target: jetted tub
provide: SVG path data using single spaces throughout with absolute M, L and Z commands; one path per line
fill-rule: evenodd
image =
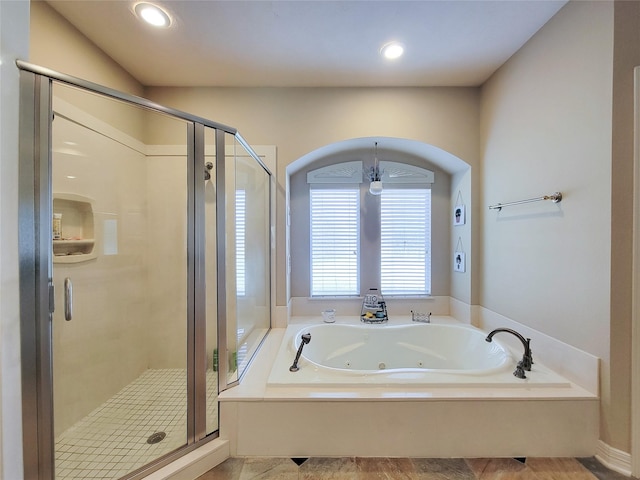
M 301 334 L 311 333 L 311 342 L 304 347 L 302 357 L 318 367 L 344 370 L 364 374 L 374 374 L 385 373 L 390 370 L 399 371 L 426 370 L 444 373 L 485 374 L 504 368 L 505 364 L 512 364 L 511 355 L 502 345 L 495 341 L 485 342 L 486 335 L 479 330 L 459 325 L 416 324 L 387 326 L 371 325 L 327 325 L 321 324 L 301 329 L 294 338 L 293 350 L 297 350 L 301 342 Z
M 290 325 L 286 331 L 267 383 L 272 386 L 343 386 L 347 385 L 382 386 L 400 385 L 415 387 L 427 386 L 456 387 L 471 386 L 478 387 L 561 386 L 568 386 L 567 380 L 539 364 L 538 359 L 525 380 L 512 375 L 519 357 L 494 337 L 491 343 L 485 341 L 486 333 L 470 325 L 443 321 L 443 323 L 420 324 L 416 323 L 390 324 L 332 324 Z M 311 341 L 304 346 L 296 373 L 289 371 L 301 341 L 301 335 L 311 333 Z

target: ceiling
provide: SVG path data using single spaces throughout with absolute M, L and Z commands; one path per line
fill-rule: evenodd
M 46 0 L 52 7 L 145 86 L 277 86 L 300 87 L 349 86 L 479 86 L 513 54 L 565 4 L 567 0 L 478 0 L 414 1 L 394 0 L 323 1 L 305 0 L 272 1 L 165 0 L 154 2 L 167 10 L 175 20 L 171 28 L 158 30 L 141 23 L 133 12 L 134 1 L 118 0 Z M 379 53 L 380 47 L 393 39 L 405 44 L 405 56 L 393 61 L 385 60 Z

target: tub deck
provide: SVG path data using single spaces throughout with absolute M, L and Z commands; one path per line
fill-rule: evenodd
M 221 438 L 230 440 L 231 456 L 379 456 L 424 457 L 591 456 L 596 453 L 599 429 L 599 400 L 596 394 L 548 370 L 554 377 L 554 382 L 524 386 L 514 377 L 515 384 L 461 385 L 452 386 L 443 382 L 430 385 L 391 384 L 366 386 L 350 383 L 327 385 L 269 385 L 269 376 L 280 351 L 286 329 L 272 329 L 239 385 L 220 394 Z M 537 370 L 545 368 L 536 358 L 534 351 Z

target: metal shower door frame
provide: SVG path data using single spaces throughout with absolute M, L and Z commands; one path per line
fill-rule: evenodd
M 202 167 L 205 163 L 204 128 L 216 129 L 216 178 L 218 198 L 225 198 L 225 133 L 231 134 L 271 177 L 272 174 L 259 157 L 234 128 L 177 110 L 168 108 L 147 100 L 18 60 L 20 71 L 20 109 L 19 235 L 22 383 L 24 472 L 26 478 L 54 480 L 54 458 L 52 332 L 53 305 L 52 219 L 53 205 L 51 155 L 52 89 L 54 81 L 187 121 L 187 177 L 188 181 L 187 264 L 188 287 L 187 306 L 187 384 L 188 400 L 187 446 L 165 456 L 148 468 L 144 468 L 131 475 L 131 479 L 142 478 L 219 435 L 206 435 L 206 319 L 204 183 L 202 179 Z M 226 303 L 225 268 L 218 268 L 218 348 L 221 360 L 220 371 L 227 370 Z M 224 231 L 226 214 L 216 217 L 217 241 L 217 258 L 224 258 L 226 248 Z M 218 387 L 218 392 L 234 385 L 221 378 Z

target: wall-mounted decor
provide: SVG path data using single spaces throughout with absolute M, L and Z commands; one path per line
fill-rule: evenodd
M 454 225 L 464 225 L 465 223 L 465 206 L 461 204 L 462 205 L 456 205 L 454 209 L 454 213 L 453 217 L 454 221 Z
M 463 273 L 466 271 L 465 264 L 465 255 L 464 250 L 462 244 L 462 240 L 459 236 L 456 246 L 453 258 L 454 271 Z
M 465 206 L 462 197 L 461 193 L 459 190 L 456 200 L 456 204 L 453 210 L 453 222 L 454 226 L 465 225 Z

